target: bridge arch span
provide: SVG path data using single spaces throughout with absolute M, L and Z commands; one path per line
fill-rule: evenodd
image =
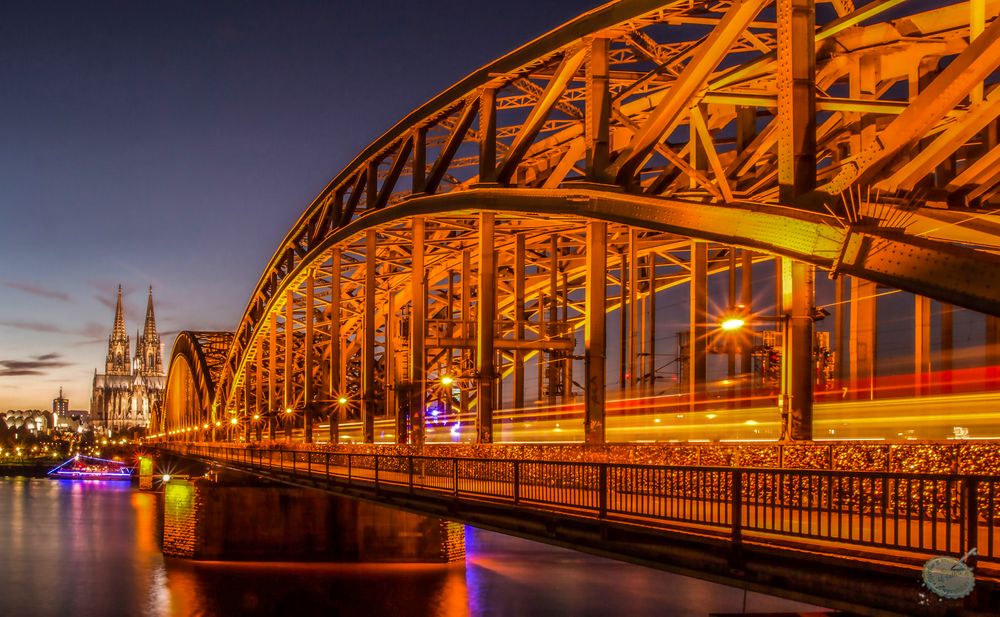
M 306 208 L 266 265 L 237 327 L 211 396 L 216 414 L 276 424 L 360 415 L 371 442 L 375 415 L 397 418 L 390 430 L 399 440 L 416 429 L 411 415 L 442 399 L 489 422 L 492 406 L 525 406 L 525 366 L 538 367 L 538 397 L 554 403 L 576 390 L 586 392 L 589 431 L 602 434 L 603 391 L 592 401 L 590 383 L 606 383 L 607 313 L 616 313 L 623 340 L 619 352 L 622 388 L 654 371 L 656 293 L 683 283 L 691 288 L 689 391 L 698 391 L 708 342 L 707 277 L 712 273 L 749 274 L 756 262 L 775 257 L 791 293 L 776 311 L 798 326 L 785 331 L 786 359 L 798 346 L 798 373 L 809 370 L 814 267 L 856 281 L 857 297 L 874 296 L 876 283 L 995 316 L 1000 315 L 1000 219 L 995 215 L 999 178 L 990 169 L 1000 154 L 994 100 L 1000 53 L 1000 5 L 988 4 L 974 27 L 967 12 L 948 5 L 887 20 L 883 5 L 838 6 L 836 18 L 817 16 L 812 5 L 776 22 L 788 1 L 745 0 L 722 4 L 621 0 L 596 8 L 469 75 L 407 116 L 358 154 Z M 456 393 L 435 391 L 434 380 L 455 377 L 461 384 Z M 812 394 L 787 391 L 788 401 Z
M 214 426 L 213 402 L 216 395 L 216 389 L 225 359 L 232 342 L 232 332 L 182 331 L 176 337 L 171 353 L 167 378 L 166 394 L 163 406 L 152 420 L 152 430 L 164 433 L 172 433 L 182 428 L 194 430 L 198 426 L 203 432 Z

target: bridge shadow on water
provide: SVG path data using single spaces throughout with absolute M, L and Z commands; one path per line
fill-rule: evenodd
M 341 616 L 380 615 L 404 617 L 570 616 L 601 617 L 616 615 L 664 615 L 682 617 L 706 617 L 711 613 L 740 613 L 745 608 L 748 613 L 814 610 L 818 608 L 750 592 L 745 597 L 742 590 L 467 527 L 467 555 L 465 565 L 335 564 L 285 564 L 166 561 L 166 579 L 171 615 L 262 615 L 319 613 Z

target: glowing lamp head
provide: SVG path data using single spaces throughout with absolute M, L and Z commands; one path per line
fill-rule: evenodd
M 170 481 L 171 477 L 169 474 L 163 474 L 161 479 L 163 483 L 166 483 Z
M 348 399 L 347 398 L 342 396 L 343 397 L 339 397 L 338 402 L 341 405 L 346 405 L 348 401 Z
M 258 414 L 254 414 L 253 416 L 253 420 L 256 421 L 257 421 L 260 419 L 260 415 Z
M 237 425 L 238 423 L 238 419 L 235 417 L 234 417 L 230 420 L 230 424 L 233 425 Z
M 208 423 L 204 423 L 202 427 L 203 429 L 207 429 L 209 428 L 209 424 Z
M 454 383 L 454 379 L 450 376 L 446 375 L 441 377 L 441 384 L 445 386 L 448 386 Z
M 286 408 L 285 413 L 288 414 L 292 414 L 293 412 L 294 411 L 290 408 Z
M 729 332 L 738 330 L 742 328 L 745 324 L 744 319 L 737 317 L 731 317 L 724 320 L 721 324 L 722 330 Z
M 221 427 L 222 424 L 221 421 L 216 421 L 215 424 L 216 427 Z

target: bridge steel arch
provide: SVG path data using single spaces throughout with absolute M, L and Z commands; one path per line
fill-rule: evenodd
M 998 66 L 1000 62 L 1000 2 L 943 4 L 929 11 L 892 2 L 818 4 L 808 0 L 705 2 L 622 0 L 595 8 L 480 69 L 412 112 L 356 156 L 308 206 L 267 263 L 232 339 L 202 424 L 224 414 L 246 423 L 254 414 L 270 425 L 304 419 L 308 440 L 315 416 L 329 414 L 333 440 L 340 415 L 360 413 L 366 441 L 373 441 L 373 417 L 396 417 L 395 440 L 422 442 L 423 413 L 429 401 L 443 398 L 477 414 L 478 441 L 492 441 L 494 408 L 524 406 L 526 365 L 539 370 L 537 396 L 553 402 L 584 390 L 587 441 L 602 442 L 609 313 L 618 313 L 621 387 L 638 389 L 655 345 L 653 320 L 656 292 L 677 284 L 690 287 L 689 392 L 702 389 L 708 332 L 707 276 L 722 272 L 750 283 L 752 264 L 773 259 L 784 285 L 778 305 L 787 336 L 782 399 L 789 437 L 809 438 L 811 329 L 813 271 L 848 278 L 859 298 L 883 284 L 994 316 L 1000 316 L 1000 173 Z M 459 393 L 440 391 L 442 376 L 457 379 Z M 873 302 L 858 310 L 873 315 Z
M 177 335 L 172 349 L 167 378 L 166 394 L 163 405 L 153 416 L 151 424 L 152 430 L 162 432 L 174 431 L 182 427 L 191 431 L 198 430 L 201 437 L 206 437 L 214 427 L 213 403 L 219 378 L 233 339 L 231 332 L 182 331 Z

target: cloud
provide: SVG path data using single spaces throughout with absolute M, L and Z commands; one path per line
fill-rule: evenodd
M 5 321 L 0 319 L 0 327 L 6 327 L 14 329 L 31 331 L 35 332 L 63 334 L 82 337 L 86 339 L 82 344 L 105 341 L 109 328 L 95 322 L 88 322 L 79 328 L 69 329 L 45 322 L 21 321 L 13 320 Z
M 0 326 L 9 327 L 9 328 L 39 332 L 56 333 L 67 333 L 64 329 L 49 323 L 42 322 L 20 321 L 0 321 Z
M 37 356 L 33 356 L 30 360 L 0 360 L 0 377 L 29 376 L 33 376 L 44 375 L 48 369 L 63 368 L 72 364 L 60 360 L 60 354 L 54 353 L 48 353 Z
M 43 286 L 32 283 L 26 283 L 10 281 L 0 281 L 0 285 L 27 293 L 33 295 L 45 298 L 59 300 L 65 302 L 70 302 L 71 298 L 67 293 L 60 291 L 47 288 Z

